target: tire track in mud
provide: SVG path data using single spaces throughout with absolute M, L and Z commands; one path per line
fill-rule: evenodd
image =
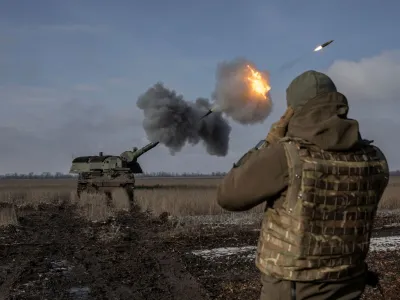
M 224 246 L 201 250 L 195 250 L 191 251 L 192 254 L 198 256 L 211 260 L 230 256 L 231 257 L 244 257 L 251 261 L 255 259 L 256 245 L 244 245 L 242 246 Z M 392 250 L 400 250 L 400 227 L 388 227 L 373 231 L 371 240 L 370 245 L 370 252 Z
M 118 216 L 115 220 L 105 223 L 90 223 L 76 217 L 72 207 L 58 207 L 46 206 L 37 211 L 25 211 L 20 219 L 20 226 L 2 230 L 0 237 L 0 299 L 30 300 L 35 299 L 78 299 L 87 300 L 94 299 L 177 300 L 183 299 L 204 300 L 208 299 L 206 294 L 196 280 L 187 272 L 179 258 L 180 254 L 170 245 L 164 244 L 156 233 L 165 230 L 164 225 L 149 218 L 143 214 L 135 212 Z
M 230 224 L 226 225 L 220 225 L 214 228 L 203 226 L 201 231 L 196 231 L 196 235 L 190 235 L 178 238 L 176 242 L 182 243 L 185 250 L 184 258 L 189 270 L 207 289 L 213 299 L 258 299 L 261 286 L 259 272 L 254 263 L 256 247 L 259 236 L 259 225 L 246 226 Z M 398 262 L 400 258 L 400 226 L 399 221 L 400 215 L 392 217 L 380 217 L 377 221 L 372 234 L 372 247 L 367 259 L 370 269 L 379 272 L 386 299 L 397 299 L 400 292 L 400 266 Z M 368 287 L 362 299 L 382 299 L 378 291 Z
M 162 255 L 158 254 L 157 257 L 160 263 L 162 273 L 167 279 L 168 284 L 173 288 L 174 299 L 179 300 L 187 300 L 189 295 L 191 295 L 190 300 L 209 300 L 210 298 L 208 294 L 199 283 L 192 275 L 188 273 L 182 262 L 177 260 L 177 258 L 170 255 Z
M 4 281 L 0 287 L 0 299 L 2 300 L 9 299 L 11 289 L 13 286 L 19 279 L 23 273 L 27 271 L 28 268 L 32 262 L 32 259 L 27 259 L 27 260 L 23 262 L 22 261 L 20 266 L 14 269 L 12 273 L 8 275 L 8 278 Z

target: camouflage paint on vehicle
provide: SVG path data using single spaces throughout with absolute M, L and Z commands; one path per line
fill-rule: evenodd
M 101 151 L 99 155 L 91 156 L 83 156 L 75 158 L 72 162 L 70 173 L 78 174 L 77 193 L 79 197 L 83 191 L 91 193 L 97 192 L 104 193 L 109 197 L 111 197 L 113 191 L 117 189 L 124 189 L 131 201 L 133 201 L 135 184 L 135 174 L 143 173 L 143 170 L 137 160 L 140 156 L 157 146 L 158 142 L 153 142 L 140 149 L 133 148 L 133 151 L 124 151 L 120 156 L 110 155 L 104 155 Z

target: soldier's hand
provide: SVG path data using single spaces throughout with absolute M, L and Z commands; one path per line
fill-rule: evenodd
M 294 113 L 294 110 L 289 106 L 279 121 L 273 123 L 268 134 L 266 138 L 266 141 L 270 144 L 276 143 L 278 141 L 286 135 L 287 129 L 288 124 L 290 120 Z

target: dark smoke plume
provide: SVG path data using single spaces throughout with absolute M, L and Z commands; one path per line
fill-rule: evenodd
M 186 143 L 194 145 L 201 141 L 205 144 L 207 152 L 212 155 L 221 156 L 225 156 L 228 150 L 231 127 L 223 117 L 221 112 L 216 112 L 201 120 L 199 119 L 212 107 L 208 99 L 200 98 L 193 102 L 185 101 L 181 95 L 176 94 L 176 92 L 168 89 L 161 83 L 157 83 L 140 96 L 137 102 L 137 106 L 144 111 L 144 117 L 143 126 L 149 140 L 152 142 L 158 141 L 170 149 L 171 154 L 178 153 Z
M 248 66 L 256 69 L 253 63 L 243 58 L 239 58 L 228 62 L 223 62 L 218 65 L 216 77 L 216 86 L 213 95 L 213 99 L 218 107 L 217 110 L 223 111 L 227 115 L 237 122 L 244 124 L 262 123 L 272 111 L 272 102 L 269 92 L 266 94 L 267 99 L 262 99 L 262 97 L 251 92 L 249 82 L 245 79 L 250 75 Z M 266 79 L 269 83 L 269 74 L 265 71 L 258 71 Z

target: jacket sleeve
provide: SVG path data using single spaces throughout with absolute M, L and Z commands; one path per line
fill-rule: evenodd
M 230 211 L 243 211 L 248 210 L 266 201 L 270 202 L 276 199 L 279 194 L 288 186 L 288 169 L 286 157 L 284 149 L 281 144 L 273 144 L 265 148 L 253 151 L 242 165 L 232 168 L 228 174 L 223 178 L 218 188 L 217 195 L 217 202 L 223 208 Z

